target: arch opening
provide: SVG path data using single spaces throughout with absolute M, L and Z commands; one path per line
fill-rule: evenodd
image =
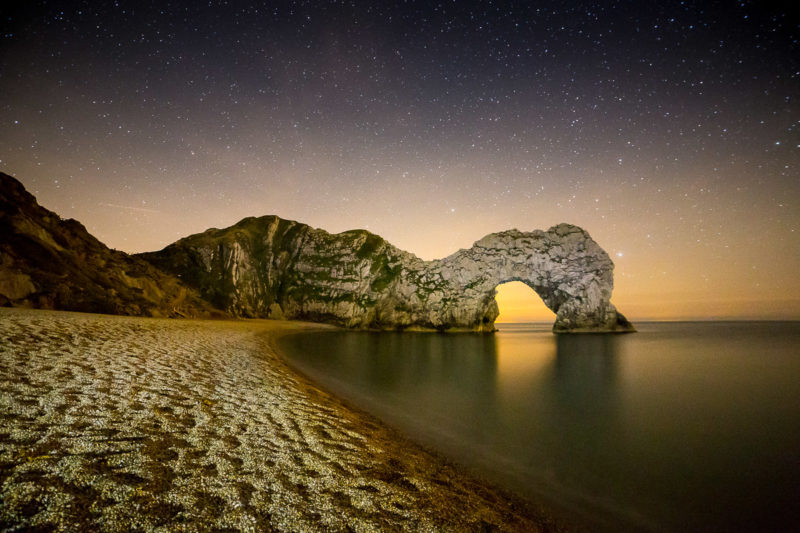
M 497 286 L 495 300 L 498 306 L 499 314 L 495 320 L 495 324 L 510 323 L 543 322 L 553 323 L 556 318 L 556 314 L 546 306 L 542 299 L 531 287 L 520 281 L 508 281 Z

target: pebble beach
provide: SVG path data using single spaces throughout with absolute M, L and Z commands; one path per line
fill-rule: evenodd
M 466 474 L 439 457 L 411 443 L 370 416 L 348 406 L 287 367 L 274 347 L 279 336 L 323 325 L 261 320 L 228 321 L 156 319 L 17 309 L 0 309 L 0 531 L 562 531 L 545 511 Z

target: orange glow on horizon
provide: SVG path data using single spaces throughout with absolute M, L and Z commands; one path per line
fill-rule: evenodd
M 555 315 L 544 303 L 534 290 L 523 283 L 518 281 L 498 285 L 496 299 L 500 313 L 495 323 L 534 322 L 551 322 L 555 320 Z
M 620 312 L 633 321 L 734 320 L 796 320 L 800 313 L 800 300 L 791 298 L 760 299 L 732 298 L 725 298 L 721 295 L 712 295 L 707 299 L 700 298 L 685 294 L 666 295 L 657 293 L 634 295 L 615 292 L 612 301 Z M 547 308 L 535 291 L 521 282 L 510 282 L 498 286 L 496 298 L 500 313 L 495 323 L 544 322 L 551 322 L 555 320 L 555 314 Z

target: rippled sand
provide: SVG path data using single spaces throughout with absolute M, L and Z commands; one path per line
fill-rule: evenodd
M 190 531 L 228 530 L 251 531 L 491 531 L 554 531 L 554 524 L 500 491 L 466 476 L 363 414 L 352 411 L 290 370 L 272 347 L 277 336 L 313 325 L 271 321 L 203 321 L 150 319 L 0 308 L 0 529 Z

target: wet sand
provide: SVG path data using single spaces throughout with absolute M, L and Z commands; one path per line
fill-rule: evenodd
M 364 414 L 351 409 L 288 368 L 274 349 L 275 340 L 285 333 L 324 326 L 282 321 L 204 321 L 156 319 L 0 308 L 0 530 L 143 531 L 561 531 L 545 511 L 467 475 Z

